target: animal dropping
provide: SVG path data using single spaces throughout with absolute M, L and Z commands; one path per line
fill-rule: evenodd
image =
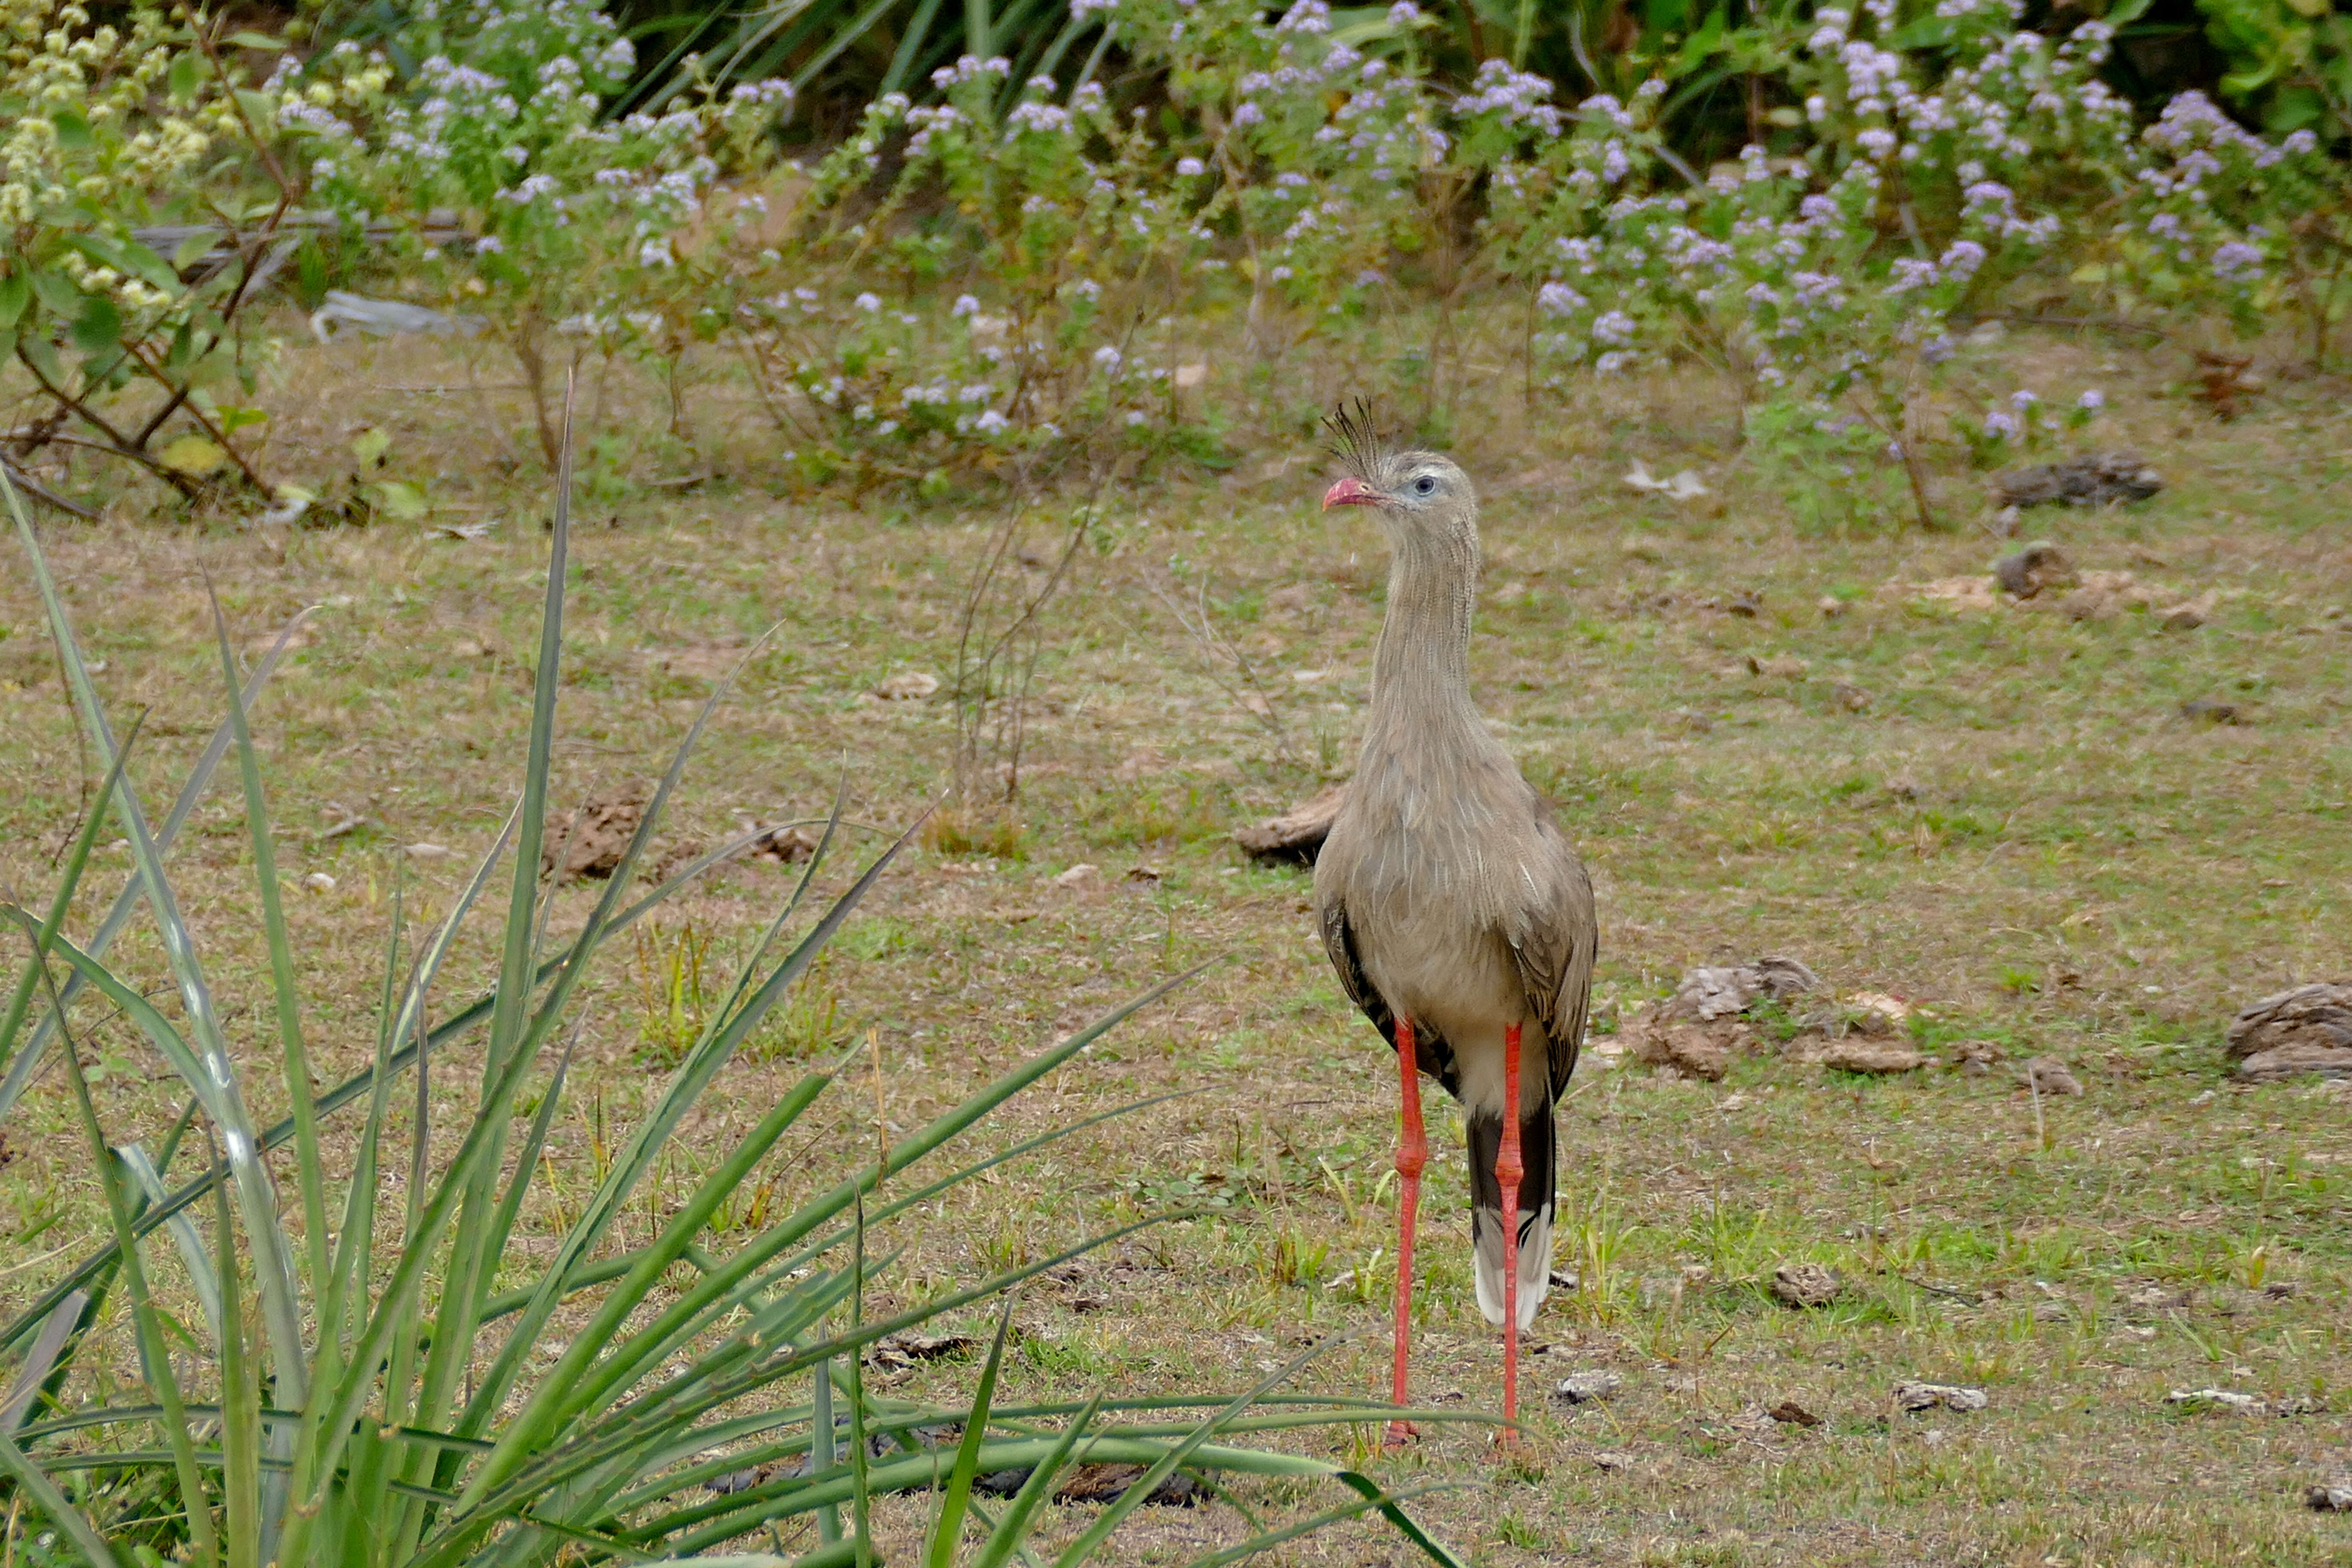
M 1912 1381 L 1895 1384 L 1892 1396 L 1897 1407 L 1909 1413 L 1939 1408 L 1963 1413 L 1985 1410 L 1989 1404 L 1988 1394 L 1980 1388 Z
M 2248 1005 L 2234 1017 L 2225 1032 L 2224 1058 L 2235 1064 L 2236 1076 L 2246 1081 L 2271 1081 L 2308 1073 L 2336 1079 L 2352 1079 L 2352 983 L 2315 983 L 2277 993 Z
M 1776 1268 L 1770 1289 L 1774 1298 L 1784 1305 L 1798 1309 L 1816 1309 L 1832 1304 L 1843 1292 L 1843 1281 L 1834 1270 L 1818 1263 L 1784 1264 Z
M 2112 451 L 2004 472 L 1994 480 L 1994 492 L 2000 506 L 2023 508 L 2060 504 L 2074 506 L 2116 505 L 2145 500 L 2158 493 L 2164 487 L 2160 474 L 2133 452 Z

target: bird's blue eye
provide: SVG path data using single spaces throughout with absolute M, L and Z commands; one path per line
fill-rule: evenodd
M 1433 476 L 1423 475 L 1416 480 L 1413 487 L 1415 493 L 1425 496 L 1433 493 L 1436 488 L 1436 480 Z

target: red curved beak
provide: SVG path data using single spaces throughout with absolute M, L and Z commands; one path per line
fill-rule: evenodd
M 1334 483 L 1326 492 L 1322 504 L 1324 510 L 1344 505 L 1376 505 L 1389 499 L 1354 477 L 1345 477 Z

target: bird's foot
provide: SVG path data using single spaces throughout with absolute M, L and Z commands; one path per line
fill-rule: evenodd
M 1421 1436 L 1418 1427 L 1412 1422 L 1399 1419 L 1389 1422 L 1384 1429 L 1381 1444 L 1382 1451 L 1399 1451 L 1418 1445 Z

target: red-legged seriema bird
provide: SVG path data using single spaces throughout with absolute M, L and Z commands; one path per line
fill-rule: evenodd
M 1593 899 L 1585 868 L 1473 702 L 1467 663 L 1480 563 L 1475 490 L 1460 468 L 1444 455 L 1382 445 L 1360 407 L 1331 419 L 1343 471 L 1322 504 L 1368 508 L 1392 550 L 1386 615 L 1374 656 L 1369 725 L 1353 780 L 1316 862 L 1315 900 L 1325 946 L 1348 994 L 1397 1051 L 1403 1121 L 1395 1166 L 1401 1179 L 1392 1399 L 1406 1405 L 1414 1224 L 1427 1148 L 1420 1106 L 1420 1074 L 1429 1073 L 1465 1107 L 1472 1192 L 1475 1275 L 1480 1310 L 1505 1332 L 1505 1420 L 1516 1421 L 1517 1342 L 1549 1289 L 1555 1191 L 1554 1104 L 1568 1084 L 1583 1032 L 1598 938 Z M 1400 1422 L 1386 1436 L 1395 1445 L 1416 1434 Z

